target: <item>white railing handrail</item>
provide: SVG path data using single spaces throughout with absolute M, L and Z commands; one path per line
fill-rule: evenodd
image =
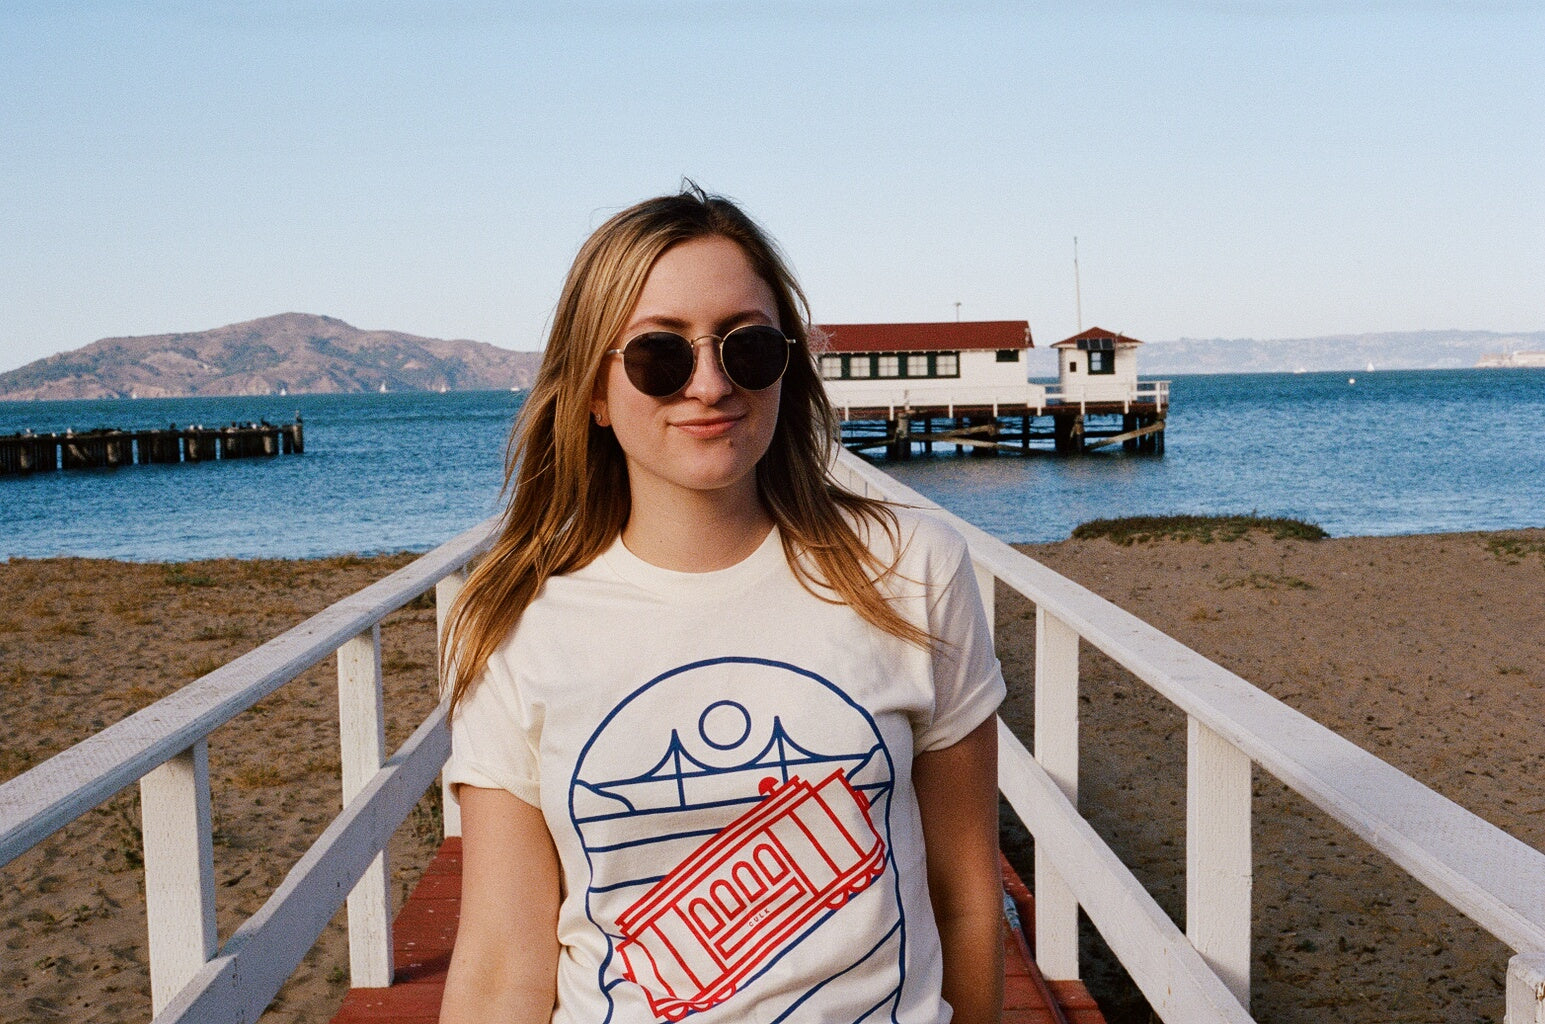
M 382 948 L 357 956 L 353 941 L 355 912 L 371 931 L 386 893 L 381 850 L 446 760 L 450 747 L 442 704 L 384 764 L 367 734 L 380 728 L 380 621 L 433 586 L 443 606 L 454 593 L 460 573 L 489 543 L 499 522 L 492 518 L 217 670 L 0 786 L 0 865 L 7 862 L 136 780 L 145 788 L 147 897 L 158 1024 L 210 1019 L 255 1021 L 350 891 L 351 965 L 371 977 L 390 983 L 390 938 L 372 940 Z M 1225 812 L 1195 807 L 1199 792 L 1193 781 L 1188 810 L 1188 887 L 1205 874 L 1227 897 L 1239 850 L 1228 843 L 1193 855 L 1189 843 L 1200 822 L 1243 830 L 1247 877 L 1249 766 L 1257 763 L 1343 824 L 1519 954 L 1508 966 L 1508 1024 L 1545 1019 L 1545 995 L 1545 856 L 1116 606 L 1027 557 L 846 452 L 838 452 L 837 474 L 862 492 L 934 510 L 965 534 L 980 579 L 1002 581 L 1038 605 L 1037 716 L 1041 717 L 1043 645 L 1049 674 L 1076 684 L 1077 642 L 1090 642 L 1188 714 L 1192 771 L 1223 782 Z M 1037 911 L 1065 931 L 1082 905 L 1163 1020 L 1248 1023 L 1248 876 L 1242 907 L 1230 906 L 1224 922 L 1180 931 L 1076 811 L 1076 711 L 1064 708 L 1049 720 L 1073 723 L 1071 769 L 1065 740 L 1038 732 L 1034 759 L 1000 722 L 1000 788 L 1036 838 Z M 311 666 L 338 653 L 346 805 L 261 908 L 218 951 L 214 949 L 206 741 L 209 734 Z M 169 909 L 155 907 L 166 876 L 151 877 L 153 858 L 194 875 L 195 896 Z M 1038 958 L 1076 966 L 1076 934 L 1039 934 Z M 175 969 L 156 979 L 157 929 L 205 932 L 168 945 Z M 151 791 L 174 838 L 150 843 Z M 1238 952 L 1218 948 L 1243 941 L 1243 977 Z M 1244 818 L 1237 817 L 1242 779 Z
M 997 721 L 999 738 L 1000 789 L 1024 822 L 1032 823 L 1036 848 L 1058 863 L 1078 866 L 1079 870 L 1063 872 L 1063 878 L 1093 921 L 1124 921 L 1127 927 L 1102 930 L 1112 950 L 1163 1020 L 1182 1020 L 1190 1024 L 1246 1024 L 1254 1019 L 1151 896 L 1133 877 L 1127 885 L 1099 885 L 1096 881 L 1131 874 L 1001 719 Z
M 450 739 L 442 703 L 331 823 L 296 864 L 262 907 L 242 924 L 218 952 L 156 1014 L 151 1024 L 215 1021 L 256 1022 L 336 912 L 342 897 L 385 847 L 395 830 L 435 779 L 449 754 Z M 293 941 L 296 935 L 311 936 L 308 942 Z
M 1149 396 L 1159 405 L 1167 404 L 1170 380 L 1156 380 L 1134 379 L 1125 382 L 1124 394 L 1121 399 L 1108 398 L 1108 393 L 1115 390 L 1115 381 L 1091 380 L 1079 380 L 1076 387 L 1070 387 L 1069 383 L 1062 381 L 1052 384 L 1043 385 L 1045 399 L 1072 402 L 1113 401 L 1117 400 L 1136 401 Z M 1098 397 L 1085 399 L 1083 392 L 1092 387 L 1098 388 Z M 1070 398 L 1070 394 L 1079 397 Z
M 840 452 L 836 471 L 865 493 L 933 510 L 946 518 L 966 537 L 976 569 L 1012 587 L 1036 604 L 1038 616 L 1049 615 L 1187 713 L 1191 720 L 1191 763 L 1210 772 L 1219 766 L 1206 760 L 1221 744 L 1243 769 L 1222 780 L 1231 787 L 1243 786 L 1244 891 L 1248 894 L 1249 764 L 1258 764 L 1334 818 L 1517 953 L 1510 967 L 1509 1023 L 1524 1020 L 1519 978 L 1545 969 L 1545 855 L 1115 605 L 1031 559 L 849 453 Z M 1229 986 L 1248 999 L 1249 898 L 1218 930 L 1239 935 L 1237 914 L 1244 914 L 1242 966 L 1238 950 L 1208 960 L 1222 974 L 1234 971 Z M 1075 858 L 1059 863 L 1061 877 L 1120 956 L 1113 937 L 1132 925 L 1130 916 L 1102 917 L 1076 882 L 1088 865 Z M 1188 834 L 1188 866 L 1211 872 L 1238 855 L 1237 846 Z M 1150 978 L 1148 984 L 1132 972 L 1150 1002 L 1166 998 L 1169 982 Z M 1006 794 L 1025 785 L 1008 767 L 1018 762 L 1011 750 L 999 779 Z M 1041 850 L 1043 824 L 1016 805 Z M 1217 809 L 1188 807 L 1188 813 L 1214 822 Z M 1215 843 L 1192 861 L 1190 842 Z M 1545 1014 L 1544 988 L 1527 1004 Z M 1233 806 L 1222 811 L 1235 828 L 1241 823 Z M 1076 712 L 1072 770 L 1076 787 Z M 1130 891 L 1126 878 L 1112 884 Z M 1044 739 L 1037 725 L 1037 754 Z M 1188 801 L 1197 799 L 1194 779 Z M 1173 1019 L 1196 1020 L 1182 1012 Z
M 365 631 L 473 559 L 488 541 L 496 521 L 491 519 L 469 529 L 396 572 L 330 606 L 282 634 L 10 780 L 0 785 L 0 867 L 205 737 L 307 669 L 332 656 L 345 641 Z
M 1545 855 L 1129 613 L 954 516 L 954 525 L 966 532 L 974 559 L 1037 605 L 1049 609 L 1093 645 L 1376 848 L 1514 950 L 1545 950 Z
M 443 704 L 437 705 L 396 753 L 386 756 L 380 621 L 433 588 L 438 631 L 443 635 L 445 609 L 459 591 L 466 567 L 490 542 L 499 520 L 490 518 L 386 577 L 333 604 L 290 630 L 0 786 L 0 866 L 10 861 L 135 781 L 140 786 L 151 991 L 155 1024 L 187 1024 L 208 1020 L 254 1023 L 347 899 L 351 984 L 378 988 L 392 982 L 391 893 L 385 853 L 388 840 L 438 774 L 450 751 Z M 300 674 L 336 654 L 338 663 L 339 745 L 344 808 L 259 910 L 217 949 L 208 744 L 209 735 Z M 444 817 L 448 833 L 460 830 L 452 808 Z
M 876 378 L 826 380 L 831 403 L 844 419 L 852 419 L 852 409 L 888 409 L 887 418 L 894 418 L 897 411 L 909 411 L 918 407 L 940 407 L 991 406 L 996 416 L 1000 406 L 1016 412 L 1028 408 L 1042 415 L 1050 403 L 1082 405 L 1113 402 L 1132 403 L 1151 399 L 1159 408 L 1167 405 L 1170 381 L 1136 379 L 1123 382 L 1099 380 L 1071 387 L 1065 382 L 980 383 L 968 384 L 937 378 Z M 1092 396 L 1084 393 L 1091 385 L 1098 390 Z M 1118 382 L 1126 385 L 1116 394 Z
M 917 406 L 938 407 L 990 406 L 996 410 L 999 406 L 1016 409 L 1023 407 L 1038 408 L 1045 404 L 1043 385 L 1032 383 L 1015 384 L 1001 383 L 957 384 L 939 380 L 910 382 L 899 378 L 868 378 L 858 381 L 826 382 L 833 407 L 847 420 L 853 409 L 887 408 L 893 417 L 896 410 L 908 410 Z M 831 384 L 853 384 L 852 388 L 832 388 Z

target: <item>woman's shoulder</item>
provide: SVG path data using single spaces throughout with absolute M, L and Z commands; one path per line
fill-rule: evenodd
M 954 526 L 933 511 L 905 505 L 885 504 L 878 523 L 866 516 L 856 525 L 867 547 L 883 562 L 896 565 L 904 576 L 912 576 L 911 569 L 921 570 L 922 577 L 951 572 L 965 556 L 967 547 L 965 539 Z

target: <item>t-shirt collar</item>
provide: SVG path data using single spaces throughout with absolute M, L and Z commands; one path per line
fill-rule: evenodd
M 786 565 L 779 531 L 775 525 L 756 549 L 738 563 L 722 569 L 705 572 L 688 572 L 666 569 L 645 561 L 628 549 L 619 535 L 601 557 L 601 561 L 612 573 L 626 582 L 651 592 L 686 600 L 712 600 L 738 591 Z

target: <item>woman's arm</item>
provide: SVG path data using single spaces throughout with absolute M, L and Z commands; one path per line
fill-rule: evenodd
M 949 747 L 923 752 L 914 761 L 913 782 L 919 805 L 925 842 L 928 884 L 943 953 L 943 994 L 954 1010 L 953 1024 L 995 1024 L 1000 1020 L 1003 996 L 1003 921 L 1002 882 L 999 865 L 996 716 L 990 716 L 965 737 Z
M 555 1002 L 558 951 L 557 918 L 560 896 L 560 874 L 556 851 L 540 810 L 505 791 L 461 785 L 459 789 L 463 833 L 462 897 L 460 919 L 440 1012 L 440 1023 L 495 1022 L 502 1024 L 549 1024 Z

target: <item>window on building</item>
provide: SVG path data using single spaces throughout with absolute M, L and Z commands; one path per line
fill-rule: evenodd
M 898 378 L 912 379 L 955 378 L 960 376 L 959 352 L 930 352 L 929 353 L 827 354 L 820 358 L 820 375 L 827 380 L 843 379 Z
M 1114 374 L 1115 370 L 1114 359 L 1114 353 L 1110 351 L 1089 351 L 1088 356 L 1088 371 L 1089 375 L 1106 374 Z
M 1020 351 L 1016 349 L 999 349 L 996 353 L 996 361 L 1000 363 L 1009 362 L 1019 362 Z
M 1068 365 L 1069 373 L 1078 373 L 1078 364 L 1077 360 L 1070 360 Z

